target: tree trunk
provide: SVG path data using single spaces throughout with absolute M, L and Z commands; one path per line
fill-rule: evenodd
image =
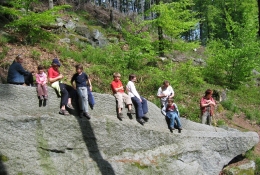
M 53 0 L 49 0 L 49 9 L 53 9 Z
M 164 55 L 164 50 L 163 35 L 163 28 L 162 27 L 158 25 L 157 30 L 158 28 L 158 33 L 159 47 L 159 56 L 163 57 Z M 156 5 L 159 5 L 160 4 L 160 0 L 156 0 Z M 160 13 L 156 13 L 158 14 L 155 16 L 159 17 L 160 15 Z
M 159 46 L 159 56 L 163 57 L 164 55 L 164 51 L 163 36 L 163 31 L 161 26 L 158 26 L 158 32 Z

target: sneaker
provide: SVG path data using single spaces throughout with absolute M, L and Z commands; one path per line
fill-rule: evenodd
M 178 133 L 181 133 L 182 128 L 178 128 Z
M 74 110 L 74 106 L 73 108 L 72 104 L 68 103 L 67 106 L 67 108 Z
M 91 110 L 93 110 L 94 106 L 90 105 Z
M 137 119 L 137 123 L 138 122 L 142 125 L 146 122 L 142 119 Z
M 127 113 L 131 114 L 135 114 L 135 112 L 132 108 L 130 111 L 129 109 Z
M 59 112 L 59 114 L 64 115 L 69 115 L 69 112 L 66 110 L 62 110 L 62 108 Z
M 118 116 L 119 118 L 123 118 L 123 113 L 119 113 Z
M 84 112 L 84 116 L 88 119 L 90 119 L 91 118 L 89 114 L 86 112 Z

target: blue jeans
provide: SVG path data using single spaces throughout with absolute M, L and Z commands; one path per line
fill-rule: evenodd
M 177 112 L 173 111 L 169 111 L 165 113 L 167 114 L 166 115 L 170 120 L 170 127 L 173 128 L 174 128 L 174 123 L 176 119 L 177 125 L 178 126 L 176 127 L 181 128 L 181 125 L 179 117 Z
M 77 90 L 79 98 L 80 109 L 84 112 L 88 112 L 88 92 L 87 87 L 77 87 Z
M 138 119 L 142 118 L 144 115 L 145 114 L 148 112 L 147 100 L 145 98 L 141 97 L 142 101 L 141 103 L 140 100 L 140 99 L 136 97 L 131 97 L 132 103 L 134 104 L 136 111 L 136 115 Z

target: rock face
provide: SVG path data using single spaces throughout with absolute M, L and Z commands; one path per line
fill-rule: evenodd
M 58 114 L 60 100 L 51 88 L 49 88 L 49 99 L 46 106 L 39 107 L 38 101 L 34 87 L 7 85 L 2 84 L 0 87 L 0 118 L 0 174 L 21 175 L 52 175 L 56 174 L 61 175 L 101 175 L 129 175 L 138 174 L 143 175 L 176 174 L 180 175 L 197 174 L 217 175 L 227 163 L 236 156 L 248 150 L 258 143 L 259 139 L 257 133 L 251 132 L 241 132 L 234 130 L 226 130 L 196 123 L 190 121 L 185 119 L 181 119 L 183 127 L 182 134 L 175 131 L 170 133 L 164 118 L 160 112 L 160 109 L 151 103 L 148 103 L 150 120 L 143 126 L 136 122 L 134 115 L 132 120 L 125 114 L 125 118 L 121 121 L 117 119 L 115 108 L 115 98 L 111 95 L 94 93 L 96 104 L 93 110 L 89 111 L 92 117 L 90 121 L 82 117 L 82 119 L 75 115 L 63 116 Z

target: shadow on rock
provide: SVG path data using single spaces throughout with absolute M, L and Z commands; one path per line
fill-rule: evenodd
M 89 155 L 96 163 L 102 175 L 115 175 L 113 168 L 110 163 L 103 158 L 99 150 L 95 135 L 90 122 L 86 119 L 77 117 L 77 119 L 81 129 L 83 138 L 86 144 L 87 150 L 88 148 Z
M 1 154 L 0 152 L 0 175 L 8 175 L 8 174 L 4 165 L 2 161 L 2 160 L 6 158 L 2 155 Z

